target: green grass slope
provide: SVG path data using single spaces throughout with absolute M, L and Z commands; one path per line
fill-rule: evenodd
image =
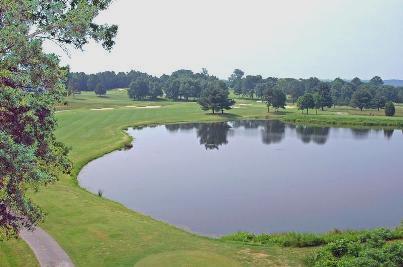
M 90 92 L 66 99 L 67 103 L 58 107 L 57 117 L 59 124 L 56 134 L 57 138 L 72 149 L 70 155 L 75 167 L 72 176 L 62 176 L 58 182 L 43 189 L 31 196 L 48 214 L 42 227 L 52 235 L 68 253 L 77 266 L 254 266 L 303 266 L 303 259 L 313 250 L 301 248 L 281 248 L 277 246 L 263 246 L 233 243 L 197 236 L 128 209 L 117 203 L 94 195 L 79 187 L 75 178 L 81 168 L 89 161 L 124 146 L 132 140 L 122 130 L 128 127 L 138 125 L 177 122 L 209 121 L 252 118 L 277 118 L 293 121 L 309 121 L 318 118 L 311 123 L 325 123 L 320 117 L 337 120 L 341 125 L 350 120 L 354 120 L 359 125 L 375 119 L 379 120 L 377 126 L 394 125 L 402 125 L 403 117 L 390 118 L 363 115 L 375 112 L 365 111 L 357 117 L 356 110 L 348 108 L 333 109 L 314 115 L 303 115 L 293 107 L 289 107 L 283 112 L 268 114 L 264 104 L 249 100 L 239 100 L 235 108 L 225 115 L 210 115 L 202 112 L 196 103 L 162 101 L 152 102 L 135 102 L 128 99 L 125 90 L 115 90 L 108 92 L 108 97 L 97 97 Z M 12 249 L 14 240 L 0 244 L 0 255 L 7 255 L 3 258 L 12 259 L 18 254 L 17 249 Z M 24 262 L 16 263 L 11 266 L 26 266 Z M 161 107 L 155 108 L 138 108 L 150 105 Z M 402 114 L 401 107 L 398 107 L 398 115 Z M 29 254 L 26 247 L 23 247 L 24 253 Z M 0 256 L 0 266 L 5 261 Z M 24 245 L 18 240 L 19 247 Z

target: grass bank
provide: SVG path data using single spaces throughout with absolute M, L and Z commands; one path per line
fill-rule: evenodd
M 73 176 L 62 176 L 58 182 L 43 189 L 38 193 L 32 194 L 32 198 L 48 213 L 46 220 L 41 226 L 53 236 L 67 252 L 77 266 L 165 266 L 299 266 L 304 264 L 304 259 L 313 250 L 308 248 L 286 248 L 276 245 L 264 246 L 223 241 L 197 236 L 128 209 L 118 203 L 91 194 L 77 185 L 76 176 L 81 168 L 90 161 L 107 153 L 120 148 L 130 142 L 130 138 L 122 130 L 131 126 L 164 123 L 206 121 L 259 118 L 274 118 L 286 120 L 292 118 L 307 118 L 312 116 L 301 115 L 294 107 L 287 108 L 285 112 L 268 114 L 264 104 L 249 100 L 239 100 L 235 108 L 223 116 L 204 114 L 196 103 L 162 101 L 154 102 L 134 102 L 128 99 L 125 91 L 114 90 L 108 93 L 109 97 L 97 97 L 91 93 L 86 93 L 67 99 L 67 105 L 59 106 L 57 116 L 59 124 L 56 134 L 58 139 L 71 148 L 70 156 L 75 166 Z M 327 116 L 344 117 L 349 120 L 357 116 L 352 109 L 341 108 L 322 112 L 318 116 Z M 15 251 L 8 251 L 4 247 L 12 247 L 12 243 L 6 242 L 0 249 L 5 258 L 14 258 Z M 386 121 L 393 120 L 403 121 L 402 117 L 385 118 Z M 372 121 L 375 116 L 365 116 L 365 120 Z M 27 266 L 16 262 L 14 266 Z M 147 106 L 158 106 L 151 109 Z M 24 246 L 23 251 L 29 252 Z M 344 120 L 338 119 L 340 123 Z

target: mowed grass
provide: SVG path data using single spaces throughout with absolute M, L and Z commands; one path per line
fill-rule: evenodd
M 122 147 L 131 141 L 123 130 L 131 126 L 162 123 L 208 121 L 254 118 L 276 118 L 288 120 L 294 119 L 305 120 L 309 118 L 329 118 L 343 122 L 354 120 L 359 124 L 365 122 L 379 120 L 378 126 L 384 126 L 391 121 L 395 124 L 403 123 L 403 117 L 389 118 L 377 116 L 354 115 L 355 110 L 350 108 L 330 109 L 317 115 L 303 115 L 292 106 L 281 112 L 268 114 L 265 105 L 254 100 L 238 100 L 236 107 L 224 115 L 211 115 L 201 111 L 199 106 L 192 102 L 174 102 L 163 100 L 155 102 L 135 102 L 128 99 L 126 91 L 122 90 L 109 91 L 107 97 L 97 97 L 91 92 L 67 98 L 67 105 L 57 106 L 57 116 L 59 124 L 56 134 L 58 139 L 71 148 L 70 157 L 74 164 L 73 174 L 62 176 L 58 182 L 43 189 L 38 193 L 32 194 L 32 198 L 48 213 L 45 221 L 41 226 L 53 236 L 67 252 L 77 266 L 153 266 L 303 266 L 303 260 L 313 249 L 283 248 L 275 246 L 255 246 L 234 243 L 197 236 L 128 209 L 118 203 L 96 196 L 79 187 L 75 178 L 81 167 L 91 160 Z M 0 245 L 0 265 L 6 261 L 1 258 L 12 259 L 16 254 L 11 240 Z M 15 262 L 14 266 L 28 266 L 23 262 Z M 137 108 L 145 106 L 161 106 L 158 108 Z M 26 247 L 21 248 L 28 255 L 32 256 Z M 398 106 L 398 115 L 402 114 L 402 108 Z M 325 123 L 318 119 L 312 123 Z M 25 245 L 18 241 L 18 247 Z
M 0 242 L 0 266 L 3 267 L 26 266 L 35 267 L 39 265 L 33 253 L 25 242 L 19 239 L 12 239 L 5 242 Z

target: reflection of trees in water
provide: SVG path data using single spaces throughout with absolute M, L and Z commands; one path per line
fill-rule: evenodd
M 206 149 L 218 149 L 220 145 L 226 144 L 228 143 L 227 138 L 228 133 L 231 127 L 227 124 L 229 123 L 223 122 L 225 123 L 202 123 L 198 125 L 197 130 L 197 135 L 199 139 L 200 137 L 200 144 L 204 145 Z
M 189 130 L 196 129 L 197 136 L 201 145 L 204 145 L 206 149 L 219 149 L 219 146 L 224 145 L 228 143 L 228 135 L 234 132 L 231 128 L 238 128 L 243 127 L 246 129 L 256 129 L 260 128 L 262 144 L 271 144 L 280 143 L 285 137 L 285 132 L 286 128 L 293 129 L 296 131 L 297 135 L 304 143 L 308 143 L 312 142 L 318 144 L 325 144 L 327 140 L 330 131 L 330 127 L 316 127 L 287 124 L 277 120 L 252 120 L 248 121 L 244 121 L 234 121 L 230 124 L 226 122 L 210 123 L 195 123 L 177 124 L 165 125 L 165 128 L 170 132 L 176 132 L 180 130 Z
M 171 124 L 165 125 L 165 128 L 170 132 L 178 132 L 179 130 L 183 131 L 184 130 L 191 130 L 197 128 L 199 124 L 197 123 L 184 123 L 182 124 Z
M 394 132 L 394 130 L 392 129 L 384 129 L 383 132 L 384 132 L 384 136 L 388 139 L 390 139 L 392 136 Z
M 280 121 L 274 120 L 264 121 L 260 124 L 263 124 L 263 129 L 261 130 L 262 138 L 262 142 L 265 144 L 272 144 L 281 142 L 285 136 L 285 132 L 286 124 Z
M 232 126 L 235 128 L 244 127 L 246 129 L 255 129 L 264 124 L 264 121 L 258 120 L 239 120 L 241 121 L 236 121 L 232 122 Z
M 311 141 L 317 144 L 325 144 L 327 141 L 330 130 L 330 127 L 326 127 L 308 126 L 299 125 L 295 127 L 297 135 L 304 143 L 310 143 Z
M 352 128 L 351 127 L 351 131 L 352 133 L 354 138 L 358 139 L 362 139 L 367 138 L 371 130 L 369 129 Z

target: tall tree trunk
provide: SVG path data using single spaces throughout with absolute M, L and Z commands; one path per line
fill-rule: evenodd
M 213 107 L 212 112 L 214 115 L 215 113 L 215 111 Z
M 309 114 L 308 111 L 308 107 L 307 110 L 307 114 Z
M 324 107 L 322 105 L 321 110 L 324 111 Z
M 224 109 L 221 109 L 221 114 L 224 114 Z
M 268 105 L 267 109 L 268 107 L 268 114 L 270 111 L 270 107 Z
M 316 109 L 316 116 L 318 113 L 318 109 Z

